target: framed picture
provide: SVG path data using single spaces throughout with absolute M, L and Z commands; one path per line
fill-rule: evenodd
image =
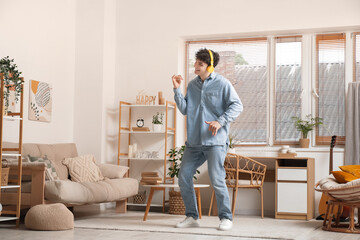
M 38 81 L 34 80 L 30 80 L 29 109 L 28 114 L 28 118 L 29 120 L 45 122 L 50 122 L 51 120 L 52 108 L 52 88 L 50 84 L 48 83 Z
M 7 109 L 7 111 L 8 113 L 12 113 L 16 112 L 17 108 L 16 110 L 16 101 L 15 90 L 15 86 L 11 86 L 9 89 L 9 94 L 8 101 L 9 105 Z

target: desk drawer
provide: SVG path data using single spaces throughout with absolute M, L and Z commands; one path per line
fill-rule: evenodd
M 299 181 L 307 181 L 307 169 L 299 169 L 283 168 L 279 168 L 277 172 L 277 180 L 282 180 Z

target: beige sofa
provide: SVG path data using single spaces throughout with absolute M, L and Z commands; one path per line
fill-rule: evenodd
M 23 145 L 23 156 L 25 160 L 28 155 L 35 157 L 43 157 L 45 154 L 55 167 L 58 176 L 61 180 L 49 181 L 45 181 L 45 167 L 44 163 L 23 162 L 23 177 L 24 181 L 22 185 L 22 208 L 44 203 L 63 203 L 67 206 L 71 206 L 109 202 L 116 202 L 116 207 L 118 212 L 126 212 L 126 199 L 138 193 L 138 180 L 126 177 L 120 178 L 116 178 L 115 169 L 120 168 L 116 165 L 98 164 L 101 172 L 105 179 L 97 182 L 74 182 L 70 180 L 68 169 L 62 162 L 65 158 L 72 158 L 78 156 L 76 145 L 72 143 L 56 144 L 36 144 L 28 143 Z M 3 205 L 10 202 L 14 202 L 16 196 L 14 192 L 4 191 L 1 197 Z M 16 164 L 11 164 L 10 176 L 15 173 L 17 168 Z M 108 172 L 109 168 L 111 168 L 111 172 Z

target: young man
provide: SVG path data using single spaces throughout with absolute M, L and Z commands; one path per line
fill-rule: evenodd
M 221 221 L 219 228 L 221 230 L 228 230 L 232 228 L 232 213 L 230 207 L 229 195 L 225 180 L 225 171 L 223 165 L 227 151 L 229 130 L 229 123 L 234 120 L 242 112 L 243 108 L 242 104 L 235 90 L 231 84 L 227 79 L 213 71 L 219 61 L 219 54 L 213 51 L 204 48 L 199 50 L 196 54 L 196 61 L 194 65 L 196 77 L 188 84 L 186 97 L 184 97 L 179 88 L 183 79 L 180 75 L 176 75 L 172 76 L 176 104 L 183 115 L 187 115 L 187 138 L 186 145 L 179 173 L 179 185 L 186 209 L 186 219 L 175 226 L 179 228 L 190 227 L 199 227 L 198 216 L 199 218 L 193 182 L 193 177 L 197 169 L 207 160 L 209 177 L 216 196 L 218 211 L 218 215 Z

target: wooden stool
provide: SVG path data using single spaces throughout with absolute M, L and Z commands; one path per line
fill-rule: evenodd
M 354 217 L 354 213 L 355 209 L 358 209 L 358 216 L 360 216 L 359 211 L 360 203 L 351 203 L 340 201 L 333 200 L 329 200 L 327 206 L 327 208 L 324 220 L 322 229 L 328 231 L 340 232 L 349 233 L 360 233 L 360 229 L 359 222 L 355 225 Z M 340 225 L 340 217 L 344 206 L 349 207 L 349 223 L 341 223 Z M 336 214 L 332 214 L 334 207 L 338 206 L 338 210 Z M 336 222 L 332 224 L 332 220 L 334 216 Z

